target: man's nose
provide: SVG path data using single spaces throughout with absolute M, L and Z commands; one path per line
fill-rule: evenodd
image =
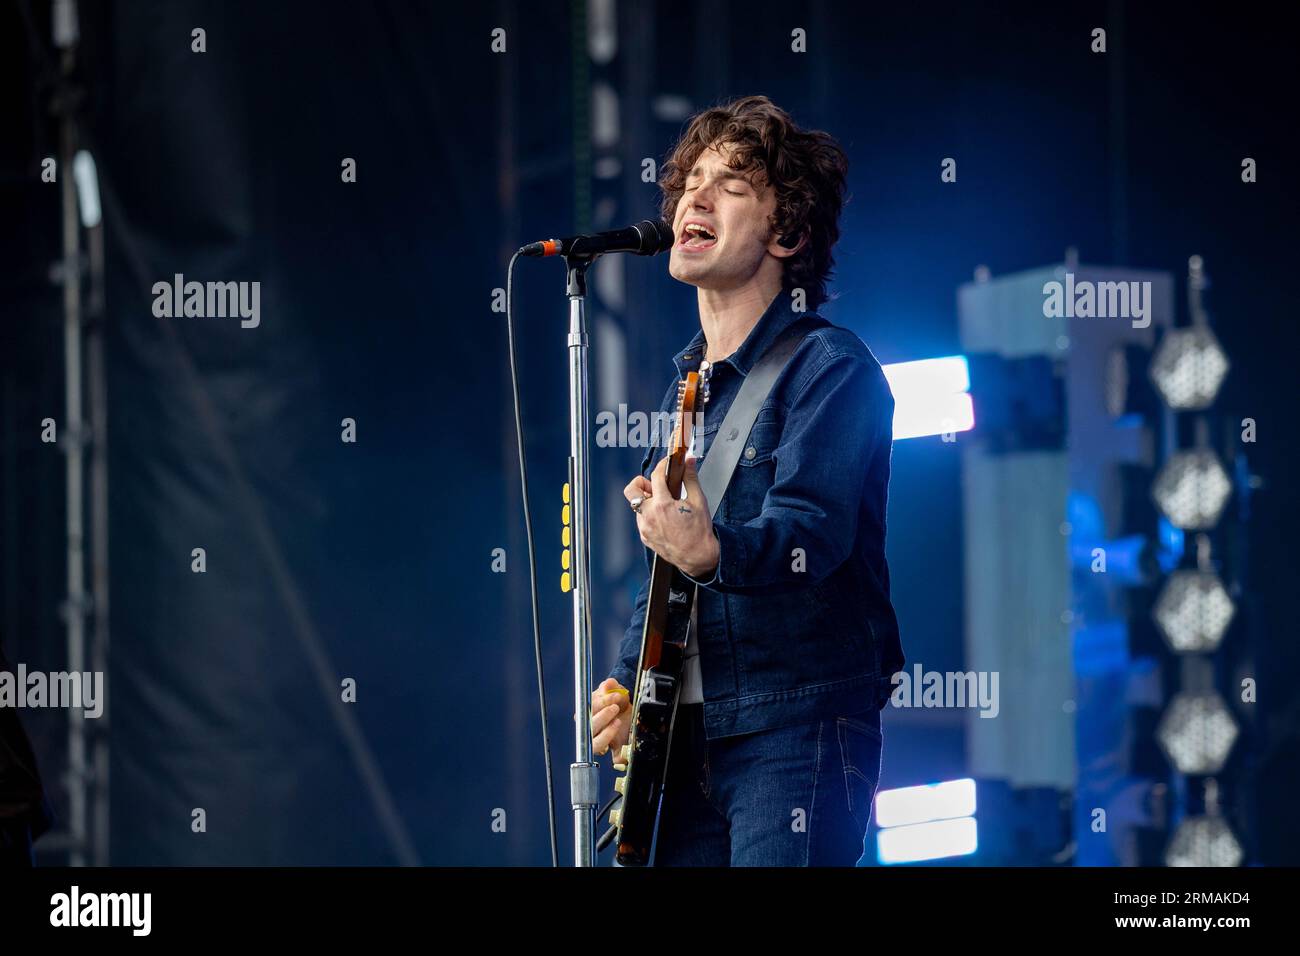
M 712 191 L 715 187 L 711 184 L 705 184 L 697 188 L 692 195 L 692 207 L 699 207 L 707 209 L 712 209 L 713 195 Z

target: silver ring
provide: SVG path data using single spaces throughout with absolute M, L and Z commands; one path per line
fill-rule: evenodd
M 640 509 L 645 500 L 645 496 L 639 496 L 632 499 L 630 503 L 631 508 L 635 513 L 640 514 Z

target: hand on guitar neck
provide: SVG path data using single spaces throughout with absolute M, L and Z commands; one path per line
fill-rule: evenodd
M 599 756 L 609 752 L 616 763 L 620 749 L 628 743 L 631 724 L 631 704 L 629 691 L 613 678 L 607 678 L 592 692 L 590 725 L 593 742 L 593 752 Z

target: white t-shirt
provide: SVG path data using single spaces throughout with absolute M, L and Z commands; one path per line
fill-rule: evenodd
M 683 683 L 679 704 L 703 703 L 702 682 L 699 657 L 699 642 L 697 637 L 698 623 L 698 588 L 696 599 L 692 604 L 691 623 L 687 646 L 685 652 Z M 688 449 L 688 457 L 695 456 L 695 434 L 692 433 L 691 445 Z
M 683 684 L 679 702 L 684 704 L 695 703 L 703 703 L 702 682 L 698 650 L 699 642 L 696 633 L 698 625 L 698 606 L 693 603 L 690 633 L 685 654 Z

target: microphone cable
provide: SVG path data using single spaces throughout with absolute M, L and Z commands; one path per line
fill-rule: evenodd
M 521 494 L 527 543 L 535 664 L 539 698 L 547 797 L 548 819 L 552 866 L 559 867 L 551 751 L 549 737 L 538 599 L 538 583 L 531 517 L 518 376 L 517 372 L 512 303 L 513 273 L 520 252 L 516 252 L 508 264 L 506 294 L 506 314 L 509 362 L 519 466 Z

